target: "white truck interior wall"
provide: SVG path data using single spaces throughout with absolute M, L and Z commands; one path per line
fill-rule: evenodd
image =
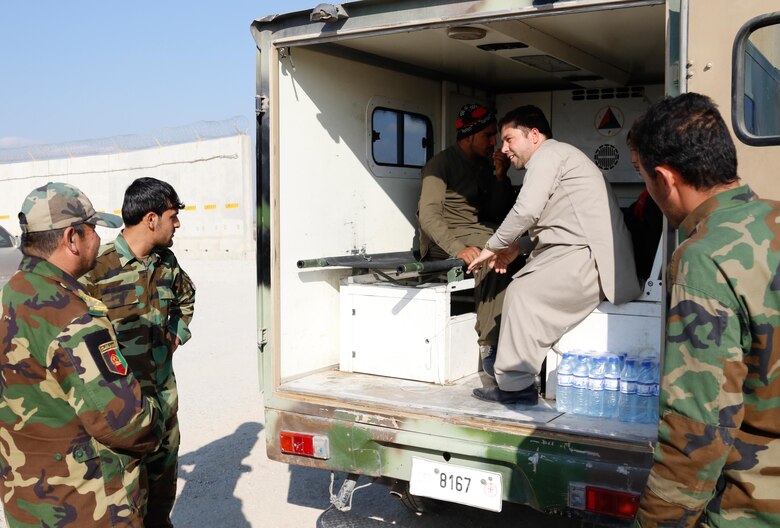
M 178 254 L 186 254 L 196 258 L 215 256 L 243 256 L 254 251 L 254 236 L 252 150 L 249 136 L 241 135 L 128 152 L 8 164 L 0 164 L 0 183 L 3 199 L 0 208 L 0 223 L 13 234 L 20 234 L 17 216 L 26 195 L 33 189 L 51 181 L 61 181 L 75 185 L 88 196 L 97 210 L 120 214 L 125 189 L 134 180 L 141 177 L 153 177 L 172 184 L 187 208 L 180 212 L 181 226 L 175 234 L 174 249 Z M 98 228 L 104 242 L 113 240 L 119 230 Z
M 540 108 L 550 120 L 552 95 L 551 92 L 540 92 L 538 93 L 506 94 L 499 94 L 496 98 L 496 111 L 498 120 L 502 119 L 508 112 L 520 106 L 527 105 L 534 105 Z M 524 177 L 525 171 L 518 171 L 511 165 L 508 174 L 514 186 L 521 185 Z M 499 129 L 497 138 L 496 149 L 502 149 L 502 142 Z
M 574 145 L 594 159 L 599 146 L 610 145 L 616 148 L 618 152 L 617 164 L 610 169 L 601 168 L 611 183 L 621 206 L 625 207 L 631 204 L 644 187 L 641 178 L 636 172 L 631 163 L 631 156 L 626 144 L 626 136 L 635 119 L 639 117 L 651 104 L 662 97 L 664 88 L 661 84 L 644 86 L 645 92 L 644 97 L 606 98 L 597 90 L 584 100 L 573 100 L 573 90 L 564 90 L 551 92 L 520 94 L 502 94 L 497 97 L 497 103 L 499 118 L 512 109 L 522 105 L 533 104 L 541 108 L 549 119 L 555 139 Z M 614 117 L 607 126 L 601 126 L 603 116 L 608 109 Z M 513 169 L 510 173 L 513 183 L 518 184 L 523 178 Z
M 663 96 L 664 90 L 663 85 L 649 85 L 644 87 L 644 97 L 612 98 L 573 100 L 572 91 L 554 91 L 551 123 L 556 139 L 575 145 L 588 155 L 595 161 L 596 153 L 601 146 L 610 145 L 618 149 L 618 163 L 611 169 L 600 167 L 612 185 L 621 206 L 625 207 L 632 203 L 644 187 L 641 177 L 636 171 L 631 163 L 631 155 L 626 143 L 626 137 L 635 120 L 646 111 L 649 106 Z M 605 112 L 611 112 L 611 118 L 604 120 Z M 612 121 L 612 126 L 600 126 L 608 121 Z
M 279 74 L 279 254 L 281 300 L 280 337 L 285 353 L 280 366 L 283 379 L 339 363 L 339 279 L 350 272 L 343 269 L 297 269 L 296 262 L 301 259 L 345 255 L 361 252 L 372 253 L 406 251 L 416 245 L 416 204 L 419 194 L 419 176 L 403 178 L 374 177 L 367 163 L 368 141 L 372 134 L 367 124 L 367 110 L 370 100 L 376 96 L 422 108 L 434 125 L 435 144 L 439 146 L 437 125 L 440 121 L 441 91 L 440 83 L 328 55 L 303 48 L 293 48 L 291 64 L 288 59 L 281 62 Z

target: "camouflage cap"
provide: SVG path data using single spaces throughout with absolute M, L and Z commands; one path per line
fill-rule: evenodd
M 77 188 L 71 185 L 59 182 L 55 183 L 50 183 L 35 189 L 27 196 L 18 215 L 21 229 L 23 233 L 39 232 L 59 229 L 84 223 L 114 228 L 119 228 L 123 223 L 119 216 L 106 213 L 99 213 L 95 211 L 89 199 Z

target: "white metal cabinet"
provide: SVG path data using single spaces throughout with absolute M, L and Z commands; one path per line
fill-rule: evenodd
M 471 292 L 474 284 L 473 279 L 449 283 L 435 283 L 416 286 L 404 286 L 391 283 L 358 284 L 349 278 L 342 281 L 340 288 L 340 318 L 341 324 L 340 367 L 342 371 L 366 373 L 443 384 L 451 382 L 476 372 L 479 366 L 479 354 L 475 326 L 476 314 L 472 312 L 452 316 L 452 297 L 455 292 Z

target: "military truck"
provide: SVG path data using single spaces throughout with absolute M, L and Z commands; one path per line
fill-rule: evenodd
M 257 46 L 258 318 L 259 365 L 264 394 L 268 457 L 284 463 L 326 469 L 346 476 L 333 504 L 347 510 L 357 479 L 377 478 L 415 508 L 432 499 L 498 511 L 505 500 L 601 523 L 625 524 L 633 517 L 651 465 L 657 426 L 558 412 L 555 403 L 557 352 L 575 348 L 634 352 L 640 349 L 663 357 L 664 265 L 675 241 L 666 229 L 641 297 L 623 306 L 603 304 L 562 339 L 547 359 L 543 399 L 534 407 L 490 405 L 469 396 L 485 380 L 479 369 L 470 278 L 455 266 L 444 279 L 403 267 L 415 259 L 420 169 L 431 156 L 454 142 L 455 118 L 462 104 L 476 101 L 503 113 L 522 104 L 534 104 L 545 110 L 557 139 L 573 144 L 593 157 L 625 208 L 644 190 L 631 162 L 625 136 L 634 119 L 659 97 L 693 91 L 712 96 L 730 125 L 737 143 L 741 176 L 763 197 L 780 197 L 772 175 L 780 164 L 780 12 L 776 3 L 762 0 L 468 0 L 365 0 L 255 19 L 250 28 Z M 514 185 L 522 186 L 522 173 L 510 173 Z

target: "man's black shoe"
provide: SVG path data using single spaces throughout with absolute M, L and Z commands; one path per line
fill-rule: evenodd
M 497 387 L 481 388 L 477 388 L 473 390 L 472 395 L 476 398 L 481 400 L 505 404 L 520 403 L 530 405 L 537 405 L 539 394 L 534 384 L 529 387 L 519 391 L 504 391 Z

